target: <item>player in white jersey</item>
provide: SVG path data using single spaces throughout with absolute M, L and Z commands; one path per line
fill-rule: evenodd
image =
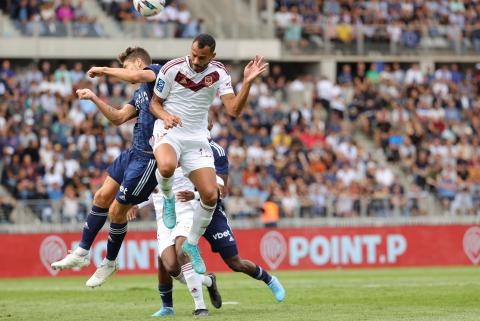
M 150 195 L 149 200 L 140 204 L 129 211 L 128 216 L 128 220 L 136 219 L 136 210 L 140 209 L 153 203 L 156 212 L 159 267 L 159 280 L 158 289 L 162 299 L 163 305 L 161 309 L 152 315 L 155 316 L 164 316 L 174 314 L 172 293 L 173 287 L 170 276 L 187 285 L 188 289 L 194 300 L 195 305 L 195 309 L 193 313 L 196 316 L 202 316 L 209 315 L 203 297 L 202 284 L 207 287 L 213 307 L 219 308 L 222 304 L 221 297 L 217 289 L 215 275 L 211 273 L 207 275 L 200 275 L 192 270 L 189 258 L 182 253 L 181 246 L 186 239 L 190 231 L 192 225 L 195 207 L 198 201 L 194 200 L 181 202 L 177 200 L 176 213 L 177 222 L 173 229 L 168 229 L 164 224 L 162 219 L 163 209 L 163 193 L 157 187 L 154 192 Z M 182 169 L 179 166 L 174 173 L 173 193 L 176 194 L 181 191 L 189 191 L 194 192 L 194 187 L 188 178 L 184 176 Z
M 173 175 L 178 163 L 180 163 L 185 174 L 194 184 L 200 195 L 200 204 L 195 211 L 192 228 L 186 242 L 182 246 L 183 252 L 191 257 L 193 269 L 199 273 L 205 273 L 205 266 L 198 249 L 198 241 L 209 224 L 217 204 L 217 184 L 213 157 L 208 140 L 208 111 L 217 93 L 225 106 L 229 115 L 236 117 L 240 115 L 246 104 L 252 82 L 267 69 L 268 64 L 263 63 L 263 58 L 257 56 L 245 66 L 243 84 L 238 96 L 234 94 L 230 78 L 223 64 L 213 60 L 215 56 L 215 41 L 211 35 L 201 34 L 194 39 L 189 55 L 166 63 L 158 75 L 154 90 L 155 94 L 150 107 L 151 111 L 158 119 L 155 124 L 152 140 L 153 148 L 161 178 L 159 182 L 164 195 L 164 208 L 163 221 L 168 228 L 173 228 L 176 222 L 175 213 L 175 198 L 172 191 Z

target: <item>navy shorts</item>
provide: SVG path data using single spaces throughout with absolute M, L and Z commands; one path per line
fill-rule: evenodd
M 212 251 L 220 254 L 223 259 L 227 259 L 238 255 L 238 250 L 235 238 L 231 228 L 229 226 L 227 217 L 224 210 L 223 205 L 219 203 L 216 208 L 211 221 L 204 234 L 205 239 L 209 242 Z
M 154 156 L 134 149 L 130 149 L 121 153 L 108 168 L 108 175 L 120 184 L 120 188 L 116 196 L 116 200 L 122 204 L 133 204 L 135 205 L 146 201 L 152 192 L 158 184 L 155 176 L 156 164 Z

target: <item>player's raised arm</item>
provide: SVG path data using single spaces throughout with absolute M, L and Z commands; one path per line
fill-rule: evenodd
M 154 82 L 156 78 L 156 73 L 151 68 L 152 61 L 150 55 L 145 49 L 138 47 L 128 47 L 125 51 L 120 54 L 117 59 L 123 68 L 97 67 L 92 67 L 87 73 L 89 77 L 93 78 L 98 76 L 107 75 L 112 76 L 131 83 L 147 83 Z
M 170 75 L 168 71 L 164 72 L 163 69 L 158 74 L 154 88 L 154 93 L 150 106 L 150 111 L 156 118 L 161 119 L 164 123 L 164 128 L 169 129 L 177 126 L 181 126 L 181 120 L 179 116 L 172 115 L 165 110 L 163 104 L 164 100 L 169 96 L 170 91 L 172 79 L 172 75 Z
M 89 89 L 80 89 L 76 91 L 79 98 L 80 99 L 90 100 L 95 103 L 97 107 L 104 116 L 111 122 L 115 125 L 118 126 L 133 118 L 137 116 L 137 112 L 135 106 L 128 104 L 124 105 L 123 109 L 117 109 L 111 106 L 104 102 L 94 93 Z
M 228 94 L 222 95 L 220 97 L 227 110 L 228 114 L 234 117 L 238 117 L 241 113 L 245 106 L 247 101 L 251 85 L 256 78 L 267 70 L 268 64 L 263 62 L 263 57 L 256 56 L 255 58 L 248 63 L 244 70 L 244 78 L 240 92 L 236 95 L 232 93 Z
M 88 70 L 87 75 L 92 78 L 104 75 L 112 76 L 127 82 L 134 83 L 143 83 L 154 82 L 156 78 L 155 72 L 149 69 L 139 70 L 134 70 L 122 68 L 100 67 L 93 67 Z

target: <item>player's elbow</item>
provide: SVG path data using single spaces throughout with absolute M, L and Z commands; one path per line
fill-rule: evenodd
M 241 111 L 235 108 L 229 108 L 231 109 L 227 109 L 227 112 L 229 116 L 236 118 L 241 115 Z
M 141 83 L 146 82 L 145 78 L 142 72 L 143 71 L 136 71 L 131 73 L 129 79 L 130 77 L 130 82 L 135 83 Z
M 119 126 L 123 124 L 125 122 L 120 119 L 111 119 L 110 122 L 114 125 L 118 127 Z
M 132 74 L 130 78 L 130 82 L 134 84 L 140 83 L 142 82 L 142 78 L 141 76 L 137 74 Z

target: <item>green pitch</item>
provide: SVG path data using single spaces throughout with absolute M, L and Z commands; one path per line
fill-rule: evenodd
M 480 321 L 480 269 L 466 268 L 441 268 L 319 271 L 275 273 L 282 282 L 287 291 L 286 301 L 280 304 L 276 302 L 268 288 L 262 283 L 251 279 L 243 275 L 230 273 L 218 274 L 218 284 L 225 304 L 219 311 L 209 306 L 211 314 L 209 320 L 256 320 L 267 321 L 288 320 L 327 321 L 342 320 L 416 320 Z M 0 320 L 116 320 L 153 320 L 150 316 L 160 305 L 155 276 L 115 276 L 102 287 L 92 290 L 85 288 L 86 277 L 27 279 L 0 279 Z M 185 287 L 175 282 L 174 297 L 177 315 L 166 320 L 192 320 L 193 303 Z M 208 295 L 205 290 L 205 296 L 208 303 Z

